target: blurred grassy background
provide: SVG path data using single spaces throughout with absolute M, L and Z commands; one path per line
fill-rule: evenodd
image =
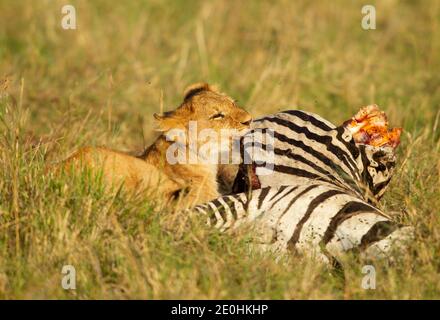
M 11 298 L 370 298 L 440 298 L 440 278 L 439 189 L 440 183 L 440 1 L 369 1 L 377 10 L 377 30 L 365 31 L 361 27 L 363 1 L 170 1 L 160 0 L 117 2 L 104 1 L 0 0 L 0 79 L 8 79 L 9 86 L 2 91 L 0 163 L 0 297 Z M 82 144 L 104 145 L 121 150 L 139 150 L 153 141 L 152 112 L 158 112 L 162 93 L 165 109 L 173 109 L 181 102 L 183 89 L 189 84 L 198 81 L 214 82 L 256 116 L 287 109 L 298 108 L 318 113 L 336 124 L 346 120 L 365 104 L 375 103 L 385 110 L 392 126 L 401 126 L 405 130 L 400 148 L 398 170 L 383 204 L 385 209 L 405 212 L 404 220 L 417 226 L 418 236 L 413 248 L 402 254 L 402 261 L 393 267 L 378 261 L 378 290 L 362 290 L 360 267 L 354 261 L 345 285 L 327 275 L 325 270 L 306 261 L 275 263 L 271 257 L 251 257 L 245 252 L 247 236 L 226 237 L 184 221 L 176 224 L 175 215 L 164 213 L 158 217 L 149 205 L 136 200 L 104 195 L 98 186 L 86 187 L 83 181 L 69 189 L 60 181 L 47 181 L 42 176 L 44 162 L 60 159 Z M 73 293 L 60 288 L 61 266 L 67 262 L 78 265 L 78 289 Z M 77 30 L 62 30 L 61 9 L 64 4 L 74 4 L 77 15 Z

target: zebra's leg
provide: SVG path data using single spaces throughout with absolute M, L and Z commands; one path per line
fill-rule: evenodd
M 362 256 L 365 258 L 378 258 L 383 259 L 393 257 L 392 255 L 393 251 L 399 250 L 401 252 L 405 250 L 407 246 L 408 242 L 414 239 L 414 227 L 408 226 L 399 226 L 396 230 L 392 232 L 388 235 L 384 237 L 373 235 L 364 241 L 366 246 L 362 251 Z
M 384 259 L 393 260 L 393 255 L 397 250 L 402 251 L 407 247 L 408 242 L 412 240 L 414 236 L 414 228 L 410 226 L 405 226 L 392 221 L 390 219 L 377 216 L 376 212 L 364 212 L 357 216 L 348 219 L 339 226 L 335 232 L 334 238 L 330 241 L 323 240 L 320 246 L 324 246 L 326 251 L 336 258 L 345 252 L 353 252 L 359 254 L 360 257 L 368 259 Z

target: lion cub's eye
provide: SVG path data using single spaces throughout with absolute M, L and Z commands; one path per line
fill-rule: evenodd
M 220 112 L 221 113 L 214 114 L 214 115 L 210 117 L 210 119 L 217 120 L 224 118 L 225 116 L 224 114 Z

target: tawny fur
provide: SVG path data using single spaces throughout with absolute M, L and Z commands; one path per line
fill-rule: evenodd
M 106 185 L 117 186 L 123 184 L 123 189 L 128 192 L 141 191 L 147 191 L 168 201 L 183 193 L 186 197 L 184 202 L 188 205 L 193 205 L 213 199 L 219 196 L 217 181 L 217 164 L 170 164 L 166 158 L 166 153 L 171 144 L 177 141 L 167 141 L 167 134 L 173 129 L 182 129 L 188 137 L 188 121 L 197 121 L 197 131 L 208 128 L 220 133 L 220 129 L 234 129 L 243 131 L 248 128 L 251 120 L 250 114 L 237 106 L 233 99 L 219 92 L 206 83 L 192 85 L 185 91 L 183 103 L 176 110 L 160 115 L 154 115 L 157 122 L 158 130 L 162 133 L 152 145 L 140 156 L 136 157 L 102 147 L 85 147 L 80 149 L 62 163 L 61 168 L 68 169 L 84 166 L 93 170 L 97 169 L 102 170 Z M 187 138 L 183 143 L 187 143 Z

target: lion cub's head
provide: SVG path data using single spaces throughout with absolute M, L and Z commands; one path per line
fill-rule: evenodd
M 166 137 L 168 141 L 175 141 L 183 144 L 190 145 L 195 142 L 198 147 L 204 146 L 205 149 L 215 153 L 223 152 L 231 148 L 231 140 L 240 136 L 248 129 L 252 119 L 250 114 L 236 105 L 235 101 L 227 95 L 221 93 L 211 86 L 205 83 L 198 83 L 192 85 L 185 90 L 183 103 L 176 110 L 167 112 L 162 115 L 155 114 L 158 128 Z
M 172 129 L 187 129 L 190 121 L 196 121 L 197 125 L 198 131 L 205 129 L 212 129 L 218 132 L 222 129 L 234 129 L 241 130 L 249 128 L 252 118 L 250 114 L 236 105 L 233 99 L 214 88 L 206 83 L 197 83 L 190 86 L 185 90 L 183 103 L 175 110 L 166 112 L 162 115 L 154 114 L 155 119 L 157 120 L 159 131 L 166 132 Z

